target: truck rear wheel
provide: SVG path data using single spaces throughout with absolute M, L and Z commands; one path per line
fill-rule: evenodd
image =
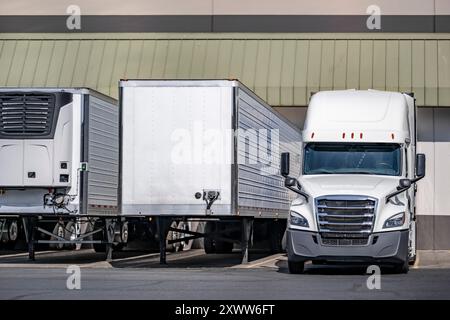
M 288 259 L 288 267 L 289 273 L 294 274 L 302 274 L 304 271 L 304 262 L 290 261 Z
M 211 237 L 206 237 L 206 235 L 203 239 L 204 249 L 206 254 L 211 254 L 216 252 L 213 238 Z M 205 233 L 206 234 L 211 233 L 215 231 L 215 226 L 216 226 L 214 222 L 207 221 L 205 224 L 204 234 Z

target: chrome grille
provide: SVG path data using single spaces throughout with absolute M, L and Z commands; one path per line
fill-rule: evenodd
M 54 95 L 50 94 L 17 93 L 13 94 L 6 94 L 0 95 L 0 135 L 7 136 L 45 136 L 51 133 L 55 102 Z
M 327 196 L 316 199 L 316 209 L 319 232 L 321 233 L 322 243 L 326 245 L 363 245 L 367 244 L 369 235 L 372 231 L 375 218 L 376 206 L 376 200 L 367 197 L 353 196 L 349 197 L 339 196 Z

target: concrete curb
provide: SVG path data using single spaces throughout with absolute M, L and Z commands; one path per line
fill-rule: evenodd
M 417 260 L 414 268 L 450 268 L 450 250 L 417 250 Z

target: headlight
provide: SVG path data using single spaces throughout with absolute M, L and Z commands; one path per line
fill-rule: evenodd
M 384 224 L 383 228 L 390 228 L 399 227 L 403 225 L 405 221 L 405 212 L 401 212 L 393 216 L 386 220 L 386 221 Z
M 290 224 L 293 225 L 303 227 L 309 227 L 309 225 L 307 220 L 305 217 L 298 213 L 291 211 L 290 214 Z

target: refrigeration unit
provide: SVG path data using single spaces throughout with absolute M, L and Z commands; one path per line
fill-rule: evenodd
M 30 258 L 34 258 L 34 249 L 37 244 L 44 243 L 56 246 L 92 243 L 99 249 L 109 250 L 113 244 L 118 245 L 126 240 L 127 232 L 127 224 L 120 218 L 118 209 L 119 149 L 119 111 L 117 101 L 90 89 L 79 88 L 0 88 L 0 223 L 1 240 L 10 244 L 17 240 L 19 226 L 25 230 L 25 236 L 28 243 Z

